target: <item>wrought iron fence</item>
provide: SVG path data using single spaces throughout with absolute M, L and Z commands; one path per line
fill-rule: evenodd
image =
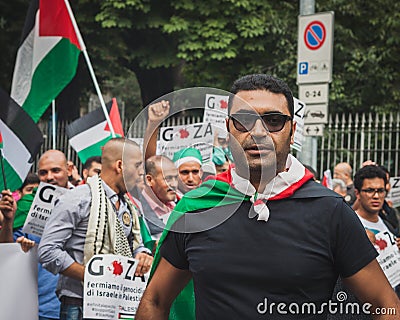
M 318 147 L 319 165 L 318 172 L 321 174 L 325 169 L 332 169 L 338 162 L 348 162 L 352 167 L 354 172 L 361 167 L 362 163 L 367 160 L 371 160 L 388 168 L 392 176 L 398 176 L 400 171 L 399 155 L 400 153 L 400 113 L 380 114 L 370 114 L 340 115 L 330 116 L 323 137 L 319 139 Z
M 369 159 L 387 167 L 393 176 L 399 176 L 400 170 L 400 165 L 399 161 L 400 153 L 400 113 L 380 114 L 370 114 L 338 115 L 334 117 L 330 116 L 329 121 L 325 128 L 324 136 L 318 139 L 318 168 L 314 168 L 319 172 L 320 176 L 325 169 L 332 169 L 339 162 L 349 162 L 355 171 L 360 167 L 363 162 Z M 81 164 L 75 151 L 69 146 L 68 139 L 65 133 L 65 128 L 69 122 L 58 122 L 56 128 L 56 144 L 57 148 L 65 153 L 68 159 L 72 160 L 81 170 Z M 142 137 L 146 127 L 145 121 L 134 121 L 129 119 L 125 119 L 123 127 L 128 133 L 128 137 Z M 39 126 L 44 135 L 44 141 L 37 159 L 45 151 L 52 148 L 52 143 L 51 122 L 40 121 Z M 194 123 L 203 121 L 201 116 L 189 116 L 178 118 L 172 118 L 165 120 L 164 126 L 170 126 Z M 36 161 L 32 170 L 36 170 Z
M 57 149 L 65 153 L 67 159 L 73 161 L 81 173 L 82 165 L 74 149 L 69 145 L 68 138 L 66 134 L 66 128 L 71 121 L 58 121 L 56 125 L 56 149 Z M 44 141 L 33 165 L 31 171 L 36 173 L 37 167 L 37 163 L 40 157 L 46 150 L 53 149 L 52 126 L 51 121 L 40 121 L 38 125 L 44 137 Z M 123 123 L 123 127 L 129 138 L 134 138 L 143 137 L 146 127 L 146 122 L 128 119 L 124 119 Z M 163 126 L 174 126 L 194 123 L 198 123 L 202 121 L 202 117 L 198 116 L 186 116 L 177 118 L 175 117 L 166 119 L 163 124 Z

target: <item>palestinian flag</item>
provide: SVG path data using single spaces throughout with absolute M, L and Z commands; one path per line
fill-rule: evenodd
M 92 156 L 101 156 L 101 147 L 112 138 L 112 135 L 104 114 L 102 108 L 98 108 L 68 125 L 66 131 L 71 146 L 77 153 L 82 163 L 85 163 L 88 158 Z M 115 132 L 116 136 L 120 137 L 124 136 L 122 125 L 116 100 L 114 97 L 111 102 L 107 103 L 106 107 L 108 111 L 111 122 Z
M 332 190 L 333 189 L 332 182 L 332 177 L 330 169 L 329 169 L 323 172 L 323 179 L 321 183 L 324 186 Z
M 64 0 L 32 0 L 28 12 L 23 31 L 21 43 L 17 53 L 11 92 L 11 97 L 37 122 L 50 104 L 59 94 L 75 75 L 81 48 Z
M 16 103 L 9 96 L 4 90 L 0 89 L 0 131 L 1 133 L 3 161 L 5 169 L 7 188 L 13 191 L 17 189 L 21 186 L 29 171 L 43 141 L 43 136 L 39 129 L 28 114 Z M 4 190 L 4 180 L 2 176 L 0 179 L 0 190 Z

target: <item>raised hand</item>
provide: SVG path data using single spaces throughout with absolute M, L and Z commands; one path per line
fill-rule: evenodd
M 161 122 L 169 115 L 170 107 L 169 101 L 163 100 L 159 102 L 153 104 L 149 106 L 148 113 L 148 120 L 151 122 L 155 122 L 159 123 Z

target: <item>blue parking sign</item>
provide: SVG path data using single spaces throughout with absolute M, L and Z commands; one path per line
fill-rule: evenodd
M 304 75 L 308 74 L 308 62 L 300 62 L 299 65 L 299 73 L 300 75 Z

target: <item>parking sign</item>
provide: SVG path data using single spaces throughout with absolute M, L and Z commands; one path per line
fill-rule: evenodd
M 298 64 L 297 81 L 298 84 L 309 83 L 314 83 L 331 82 L 332 78 L 333 37 L 333 24 L 334 12 L 326 12 L 311 15 L 299 16 L 298 20 L 299 24 L 298 33 L 298 57 L 297 66 Z

